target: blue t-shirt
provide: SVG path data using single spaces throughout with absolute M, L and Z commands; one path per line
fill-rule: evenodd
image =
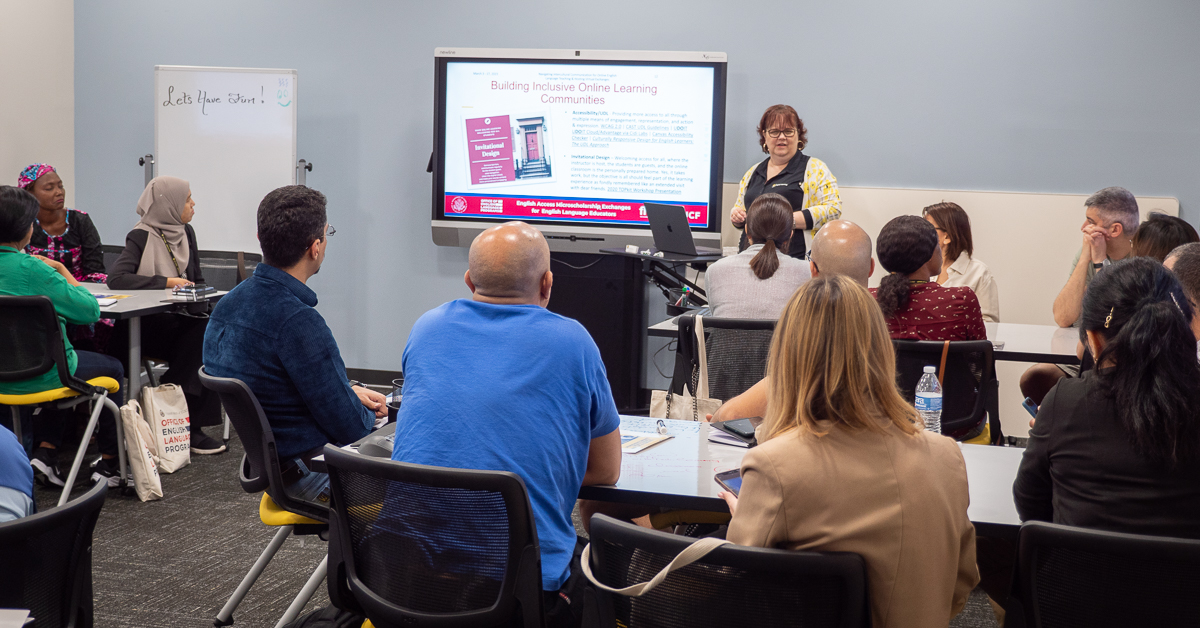
M 13 432 L 6 427 L 0 425 L 0 487 L 6 487 L 23 493 L 33 499 L 33 470 L 24 448 L 18 441 Z
M 543 590 L 559 590 L 566 580 L 576 539 L 571 515 L 584 476 L 591 439 L 609 434 L 619 427 L 619 417 L 596 343 L 579 323 L 535 305 L 494 305 L 464 299 L 452 301 L 424 314 L 413 327 L 403 354 L 404 390 L 398 417 L 393 460 L 453 468 L 512 471 L 522 477 L 528 490 L 541 550 Z

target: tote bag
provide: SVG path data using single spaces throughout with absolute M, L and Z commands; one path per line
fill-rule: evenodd
M 129 463 L 134 485 L 138 497 L 142 502 L 161 499 L 163 496 L 160 477 L 157 470 L 157 457 L 153 448 L 153 437 L 149 426 L 144 418 L 141 406 L 137 400 L 131 400 L 120 408 L 121 419 L 125 437 Z
M 159 459 L 159 471 L 163 473 L 172 473 L 190 464 L 190 417 L 185 397 L 181 387 L 174 384 L 164 384 L 157 387 L 146 387 L 142 389 L 141 402 L 146 417 L 152 428 L 155 451 Z
M 715 413 L 723 403 L 720 399 L 709 398 L 707 356 L 702 316 L 695 316 L 696 343 L 698 355 L 698 367 L 693 369 L 691 390 L 695 392 L 695 396 L 689 393 L 688 387 L 684 386 L 683 394 L 674 394 L 669 391 L 659 390 L 652 391 L 650 417 L 682 420 L 703 421 L 707 415 Z

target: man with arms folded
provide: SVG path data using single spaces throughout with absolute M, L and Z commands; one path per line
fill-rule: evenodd
M 1200 248 L 1200 243 L 1189 243 L 1177 247 L 1168 254 L 1164 261 L 1164 266 L 1175 273 L 1181 284 L 1184 292 L 1190 301 L 1194 312 L 1200 313 Z M 1192 330 L 1198 341 L 1200 340 L 1200 314 L 1193 317 L 1192 322 Z M 1200 342 L 1198 343 L 1198 357 L 1200 357 Z
M 263 408 L 275 438 L 288 496 L 306 501 L 328 504 L 328 475 L 309 471 L 308 463 L 328 443 L 347 444 L 369 434 L 377 417 L 386 416 L 385 398 L 382 394 L 349 384 L 335 338 L 316 309 L 317 295 L 306 283 L 320 269 L 333 228 L 327 224 L 325 195 L 297 184 L 269 192 L 258 208 L 257 227 L 263 258 L 252 277 L 237 286 L 218 302 L 208 323 L 203 346 L 205 370 L 212 376 L 237 378 L 247 384 Z
M 509 222 L 486 230 L 475 239 L 469 251 L 469 268 L 464 278 L 473 298 L 451 301 L 424 314 L 414 325 L 403 353 L 404 399 L 398 414 L 393 459 L 404 462 L 455 468 L 510 471 L 522 477 L 528 490 L 541 550 L 542 582 L 548 626 L 578 625 L 583 597 L 577 594 L 580 545 L 570 517 L 581 485 L 614 484 L 619 477 L 621 456 L 618 414 L 596 343 L 578 322 L 545 310 L 552 288 L 549 247 L 539 231 L 523 222 Z
M 871 256 L 872 246 L 870 237 L 859 225 L 847 220 L 836 220 L 828 223 L 814 235 L 810 256 L 810 268 L 813 279 L 821 276 L 846 275 L 865 288 L 876 264 Z M 766 378 L 744 392 L 723 404 L 716 414 L 708 417 L 709 421 L 724 421 L 740 418 L 765 416 L 767 400 Z
M 1140 215 L 1136 200 L 1132 193 L 1122 187 L 1109 187 L 1096 192 L 1085 201 L 1085 220 L 1081 227 L 1083 235 L 1082 247 L 1073 265 L 1073 272 L 1053 303 L 1054 321 L 1061 327 L 1076 327 L 1087 286 L 1100 270 L 1114 262 L 1129 258 L 1132 253 L 1132 238 L 1140 223 Z M 1072 365 L 1034 364 L 1021 376 L 1020 385 L 1022 393 L 1039 405 L 1051 388 L 1063 377 L 1078 377 L 1080 367 Z

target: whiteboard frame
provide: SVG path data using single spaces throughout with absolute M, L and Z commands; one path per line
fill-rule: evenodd
M 154 65 L 153 98 L 157 103 L 160 71 L 164 70 L 173 71 L 204 72 L 253 73 L 291 75 L 293 81 L 292 85 L 293 99 L 298 106 L 298 70 L 294 69 L 264 68 L 244 68 L 208 66 Z M 292 124 L 291 161 L 293 166 L 292 183 L 295 186 L 297 178 L 296 166 L 298 162 L 297 145 L 297 108 L 292 106 L 291 111 Z M 160 154 L 159 139 L 159 124 L 160 108 L 155 105 L 154 126 L 154 154 L 156 158 Z M 157 176 L 157 166 L 154 174 Z

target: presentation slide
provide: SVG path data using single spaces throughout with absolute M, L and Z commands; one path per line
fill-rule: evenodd
M 661 65 L 600 65 L 547 62 L 533 63 L 451 62 L 447 64 L 445 107 L 445 215 L 477 218 L 522 219 L 646 225 L 645 201 L 685 206 L 692 226 L 708 225 L 715 69 Z

